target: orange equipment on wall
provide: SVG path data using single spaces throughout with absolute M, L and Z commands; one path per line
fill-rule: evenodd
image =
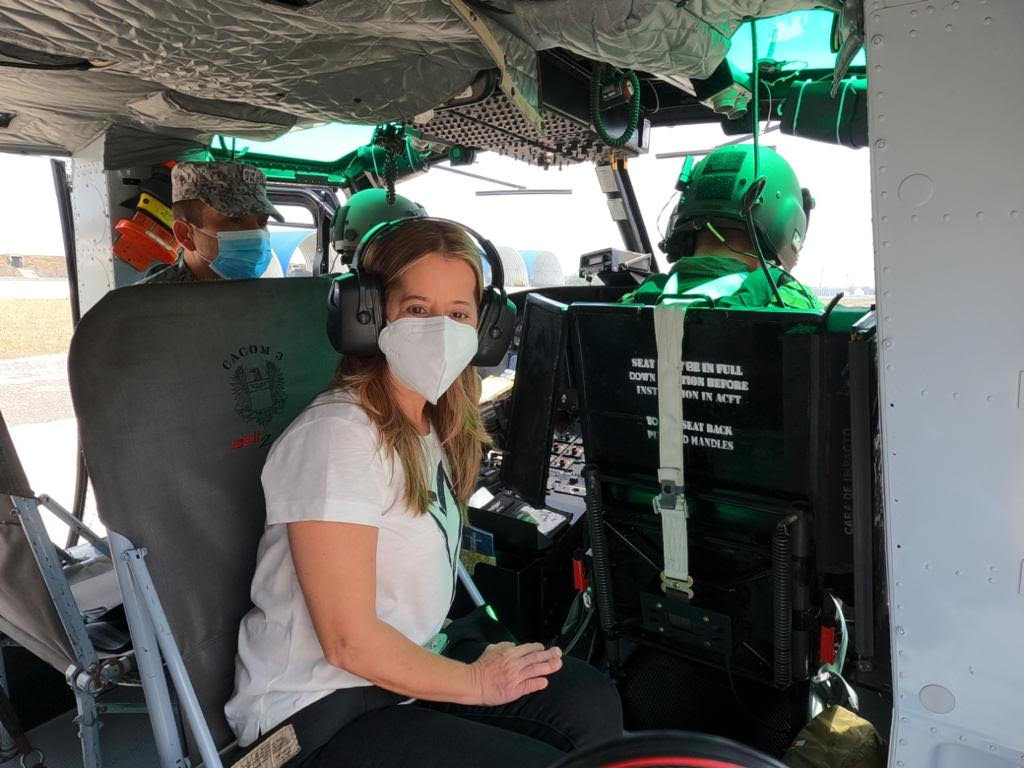
M 172 265 L 177 259 L 177 243 L 172 231 L 173 221 L 172 210 L 156 195 L 144 189 L 138 195 L 135 212 L 131 219 L 122 219 L 114 226 L 120 236 L 113 246 L 115 255 L 139 271 L 145 271 L 155 262 Z M 170 190 L 169 179 L 163 179 L 172 163 L 165 163 L 150 181 L 160 188 L 167 187 L 168 199 Z

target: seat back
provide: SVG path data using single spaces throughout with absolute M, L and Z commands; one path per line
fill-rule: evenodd
M 133 286 L 109 293 L 83 317 L 72 340 L 69 362 L 71 391 L 101 519 L 106 526 L 148 550 L 146 562 L 215 742 L 221 747 L 233 740 L 222 708 L 232 692 L 239 622 L 251 606 L 249 594 L 265 513 L 260 473 L 271 443 L 310 401 L 329 384 L 338 359 L 325 334 L 327 281 L 318 277 L 297 279 Z
M 799 311 L 692 309 L 686 314 L 682 359 L 687 362 L 683 383 L 684 420 L 690 422 L 684 454 L 687 487 L 696 491 L 723 490 L 805 504 L 815 510 L 814 530 L 816 566 L 821 573 L 848 573 L 852 565 L 851 423 L 848 372 L 850 328 L 867 310 L 838 307 L 827 317 Z M 570 306 L 570 355 L 580 401 L 582 426 L 587 458 L 605 471 L 648 480 L 654 485 L 659 464 L 657 354 L 652 307 L 578 303 Z
M 667 352 L 684 365 L 676 397 L 682 398 L 682 437 L 685 475 L 687 572 L 694 580 L 694 597 L 686 603 L 665 598 L 659 571 L 667 557 L 662 530 L 666 516 L 655 514 L 651 501 L 658 493 L 661 430 L 659 400 L 667 383 L 660 380 L 654 306 L 573 304 L 568 309 L 572 377 L 578 394 L 584 453 L 600 471 L 604 519 L 620 536 L 609 538 L 608 551 L 616 576 L 610 588 L 624 626 L 674 644 L 688 655 L 782 688 L 809 676 L 817 643 L 813 631 L 791 618 L 819 607 L 810 603 L 833 585 L 847 587 L 853 564 L 850 389 L 843 373 L 848 361 L 850 325 L 818 314 L 772 310 L 689 309 L 685 314 L 682 347 Z M 678 554 L 678 539 L 667 544 Z M 632 537 L 626 547 L 619 537 Z
M 686 315 L 682 357 L 685 362 L 683 385 L 683 417 L 688 423 L 684 456 L 687 485 L 722 488 L 787 497 L 810 497 L 812 394 L 818 378 L 816 341 L 822 318 L 804 313 L 691 309 Z M 606 471 L 656 477 L 659 464 L 657 350 L 654 328 L 654 308 L 631 305 L 573 304 L 570 308 L 572 342 L 587 458 Z

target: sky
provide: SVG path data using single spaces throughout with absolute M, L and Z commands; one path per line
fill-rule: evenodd
M 47 255 L 63 255 L 63 244 L 50 161 L 46 158 L 0 153 L 0 254 Z
M 549 250 L 556 254 L 566 274 L 575 274 L 581 254 L 607 247 L 622 247 L 621 238 L 609 215 L 592 164 L 546 170 L 485 152 L 468 171 L 533 188 L 569 188 L 571 195 L 477 197 L 476 191 L 501 188 L 493 184 L 435 170 L 399 184 L 399 192 L 423 204 L 430 214 L 463 221 L 497 244 L 524 250 Z M 764 136 L 764 145 L 775 146 L 793 165 L 802 184 L 812 190 L 817 202 L 796 276 L 810 285 L 834 287 L 869 286 L 874 285 L 868 150 L 851 150 L 773 133 Z M 62 242 L 49 159 L 0 154 L 0 253 L 62 254 Z M 674 185 L 682 160 L 655 158 L 658 153 L 687 151 L 714 146 L 725 139 L 717 125 L 658 128 L 653 133 L 649 154 L 629 161 L 629 169 L 652 243 L 658 242 L 674 201 Z
M 399 185 L 399 192 L 424 205 L 430 214 L 464 221 L 497 244 L 524 250 L 553 250 L 567 274 L 576 272 L 582 254 L 605 247 L 623 247 L 618 231 L 609 215 L 592 164 L 546 170 L 502 157 L 487 154 L 467 171 L 534 188 L 572 188 L 573 195 L 476 197 L 477 190 L 495 189 L 499 186 L 435 170 Z M 794 167 L 802 185 L 809 187 L 817 200 L 796 276 L 811 285 L 835 287 L 874 286 L 874 274 L 870 204 L 869 153 L 772 133 L 763 137 L 765 146 L 774 146 Z M 628 167 L 652 244 L 660 241 L 675 199 L 674 184 L 681 167 L 682 159 L 656 159 L 657 154 L 715 147 L 726 139 L 716 124 L 655 129 L 648 154 L 629 161 Z

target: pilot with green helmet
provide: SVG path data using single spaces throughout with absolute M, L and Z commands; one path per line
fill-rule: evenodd
M 355 193 L 335 212 L 332 222 L 332 239 L 334 248 L 342 264 L 351 265 L 354 254 L 359 243 L 373 228 L 382 223 L 398 219 L 427 216 L 426 211 L 422 206 L 400 195 L 395 195 L 393 202 L 388 203 L 386 190 L 378 189 L 367 189 Z M 337 271 L 335 263 L 330 271 Z
M 775 151 L 761 147 L 758 172 L 755 178 L 754 147 L 747 145 L 717 148 L 696 165 L 690 178 L 683 180 L 680 201 L 670 221 L 668 237 L 661 245 L 672 265 L 669 273 L 653 275 L 631 293 L 622 298 L 622 302 L 654 304 L 663 296 L 695 295 L 709 297 L 718 308 L 780 306 L 796 309 L 823 310 L 823 306 L 814 293 L 788 273 L 796 265 L 814 202 L 808 190 L 801 187 L 791 166 Z M 758 258 L 758 243 L 778 293 L 778 299 Z M 759 193 L 754 182 L 763 177 L 765 186 Z

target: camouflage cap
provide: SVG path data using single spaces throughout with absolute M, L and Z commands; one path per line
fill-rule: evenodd
M 208 163 L 177 163 L 172 170 L 172 203 L 196 199 L 201 201 L 227 216 L 238 217 L 248 214 L 267 214 L 280 221 L 285 221 L 266 195 L 266 175 L 256 167 L 238 163 Z

